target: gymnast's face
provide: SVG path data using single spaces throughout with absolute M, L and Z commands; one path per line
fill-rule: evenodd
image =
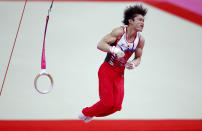
M 137 16 L 136 14 L 136 18 L 135 16 L 133 20 L 131 19 L 129 22 L 130 24 L 136 31 L 141 32 L 142 32 L 142 31 L 144 27 L 144 16 L 143 16 L 139 14 Z

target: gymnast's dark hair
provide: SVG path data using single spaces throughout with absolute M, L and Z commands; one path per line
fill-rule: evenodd
M 130 24 L 129 23 L 128 20 L 131 19 L 133 19 L 139 14 L 143 16 L 145 16 L 147 13 L 147 9 L 145 8 L 140 4 L 141 5 L 136 5 L 127 7 L 124 12 L 124 20 L 122 22 L 126 25 Z

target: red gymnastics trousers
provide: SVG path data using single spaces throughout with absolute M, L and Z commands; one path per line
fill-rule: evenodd
M 109 115 L 117 111 L 120 111 L 122 106 L 122 103 L 124 95 L 124 70 L 116 70 L 116 68 L 115 68 L 107 63 L 108 62 L 104 62 L 100 67 L 99 72 L 98 70 L 99 84 L 99 91 L 100 101 L 99 101 L 95 104 L 93 106 L 84 108 L 82 111 L 82 113 L 86 116 L 95 117 L 93 116 L 100 117 L 101 117 Z

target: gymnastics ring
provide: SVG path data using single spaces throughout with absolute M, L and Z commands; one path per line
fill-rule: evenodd
M 42 69 L 40 73 L 35 77 L 34 84 L 36 90 L 41 94 L 46 94 L 50 92 L 51 92 L 51 91 L 53 88 L 54 82 L 52 76 L 45 71 L 47 70 Z M 51 85 L 48 90 L 40 90 L 37 85 L 37 80 L 40 79 L 38 78 L 42 76 L 47 76 L 49 79 L 51 83 Z

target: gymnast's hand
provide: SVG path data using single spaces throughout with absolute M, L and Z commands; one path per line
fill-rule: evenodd
M 113 45 L 110 49 L 110 52 L 114 55 L 116 55 L 118 59 L 119 59 L 125 56 L 125 53 L 120 49 L 114 46 Z
M 133 61 L 129 61 L 127 62 L 125 67 L 130 70 L 135 68 L 136 67 L 140 64 L 140 61 L 138 60 L 131 60 Z

